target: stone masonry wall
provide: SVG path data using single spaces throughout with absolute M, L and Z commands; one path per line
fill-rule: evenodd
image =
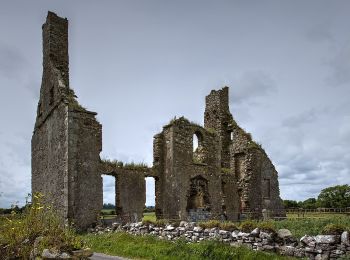
M 97 227 L 88 231 L 98 235 L 115 232 L 125 232 L 135 235 L 151 235 L 163 240 L 167 240 L 174 241 L 179 239 L 183 239 L 190 243 L 196 243 L 207 240 L 212 240 L 224 243 L 234 247 L 244 246 L 252 250 L 261 251 L 305 259 L 315 260 L 322 259 L 326 260 L 331 259 L 348 259 L 350 255 L 350 235 L 349 231 L 344 231 L 336 235 L 319 235 L 313 236 L 305 235 L 297 240 L 288 229 L 280 229 L 275 231 L 256 228 L 248 230 L 241 230 L 236 227 L 231 227 L 231 230 L 226 230 L 216 227 L 206 228 L 199 224 L 182 221 L 178 225 L 168 224 L 164 226 L 157 226 L 151 223 L 144 222 L 134 223 L 128 223 L 124 225 L 113 223 L 112 227 L 102 228 L 104 227 Z M 270 254 L 271 259 L 275 258 L 274 254 Z
M 217 91 L 213 90 L 206 98 L 205 121 L 205 127 L 209 129 L 214 129 L 219 134 L 221 143 L 221 165 L 226 171 L 229 170 L 233 175 L 238 186 L 240 210 L 241 213 L 249 212 L 249 216 L 255 218 L 262 217 L 262 210 L 269 210 L 273 216 L 284 216 L 282 201 L 279 196 L 278 174 L 270 160 L 260 145 L 253 141 L 251 135 L 243 130 L 234 120 L 229 110 L 229 98 L 228 88 L 226 87 Z
M 169 125 L 165 126 L 163 132 L 155 137 L 156 159 L 155 171 L 159 170 L 157 175 L 159 179 L 162 199 L 161 210 L 163 218 L 178 218 L 183 219 L 192 218 L 196 219 L 207 218 L 216 218 L 223 217 L 226 213 L 226 217 L 231 220 L 237 220 L 237 199 L 239 198 L 234 196 L 235 183 L 225 180 L 227 195 L 225 201 L 223 193 L 223 181 L 221 175 L 219 142 L 219 138 L 216 134 L 188 121 L 183 118 L 172 121 Z M 199 141 L 199 145 L 195 153 L 193 150 L 193 136 L 197 134 Z
M 120 215 L 135 221 L 141 221 L 143 216 L 143 211 L 145 206 L 146 198 L 146 193 L 145 176 L 137 171 L 122 171 L 116 175 L 116 181 L 115 185 L 116 193 L 116 207 Z
M 143 211 L 145 206 L 146 198 L 146 193 L 145 176 L 153 176 L 151 169 L 146 167 L 136 167 L 132 168 L 124 167 L 115 163 L 111 162 L 106 162 L 101 161 L 99 170 L 100 174 L 109 175 L 115 177 L 115 199 L 116 213 L 123 222 L 137 221 L 141 221 L 143 216 Z
M 64 219 L 68 217 L 68 121 L 68 104 L 62 101 L 67 94 L 68 80 L 68 21 L 58 17 L 49 11 L 46 22 L 43 26 L 43 74 L 39 100 L 37 110 L 37 116 L 32 139 L 32 193 L 40 192 L 45 195 L 45 200 L 53 204 L 61 218 Z
M 99 154 L 102 149 L 102 126 L 96 121 L 95 117 L 96 113 L 85 111 L 77 111 L 72 108 L 69 112 L 69 149 L 68 153 L 69 157 L 69 163 L 68 167 L 69 173 L 69 201 L 71 211 L 69 217 L 75 220 L 77 224 L 80 228 L 84 229 L 95 223 L 98 216 L 103 205 L 103 195 L 102 178 L 99 171 L 100 158 Z
M 68 171 L 67 167 L 68 163 L 68 140 L 67 125 L 68 109 L 65 104 L 60 104 L 57 108 L 50 113 L 46 119 L 44 124 L 42 123 L 37 125 L 32 137 L 32 156 L 31 160 L 32 170 L 32 193 L 40 192 L 45 195 L 45 200 L 54 205 L 57 210 L 58 215 L 63 219 L 68 218 Z
M 102 148 L 101 131 L 101 126 L 95 119 L 96 113 L 90 112 L 79 105 L 75 98 L 74 91 L 69 87 L 68 42 L 68 21 L 49 11 L 46 22 L 43 26 L 43 74 L 38 105 L 36 122 L 32 139 L 32 192 L 42 192 L 47 202 L 52 203 L 62 220 L 68 219 L 74 223 L 78 229 L 84 229 L 97 222 L 97 213 L 102 209 L 102 181 L 98 171 L 99 163 L 99 154 Z

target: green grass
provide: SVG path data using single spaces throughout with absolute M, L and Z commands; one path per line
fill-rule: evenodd
M 145 221 L 156 222 L 156 219 L 155 212 L 147 212 L 149 213 L 144 213 L 143 215 L 143 219 L 141 220 Z
M 111 209 L 103 209 L 100 211 L 106 215 L 111 215 L 113 211 L 114 212 L 116 211 L 112 209 Z
M 288 219 L 280 221 L 270 221 L 276 229 L 286 228 L 290 230 L 295 237 L 299 238 L 306 234 L 309 235 L 314 235 L 321 234 L 326 225 L 331 224 L 341 225 L 350 230 L 350 218 L 345 216 L 341 216 L 333 217 L 330 216 L 326 218 L 315 219 L 317 218 L 303 219 Z
M 163 259 L 167 260 L 186 259 L 196 260 L 205 259 L 257 259 L 261 260 L 282 259 L 295 259 L 268 253 L 254 251 L 243 247 L 233 247 L 219 242 L 211 241 L 207 241 L 199 243 L 188 243 L 183 240 L 178 240 L 175 242 L 160 240 L 152 236 L 135 236 L 125 233 L 112 233 L 110 234 L 94 235 L 90 234 L 82 236 L 82 238 L 86 244 L 90 246 L 93 251 L 108 254 L 140 259 Z
M 304 215 L 295 213 L 287 213 L 287 217 L 288 219 L 301 218 L 318 218 L 322 219 L 326 218 L 331 219 L 338 217 L 346 217 L 346 216 L 350 217 L 349 215 L 342 213 L 329 213 L 311 212 L 306 212 Z
M 305 218 L 297 218 L 288 214 L 288 219 L 279 221 L 274 221 L 256 222 L 256 226 L 264 226 L 268 225 L 276 230 L 284 228 L 289 229 L 296 238 L 301 238 L 304 234 L 313 235 L 317 235 L 322 233 L 325 226 L 329 224 L 333 224 L 345 226 L 348 229 L 350 229 L 350 218 L 344 214 L 321 214 L 313 214 L 305 215 Z M 149 213 L 144 213 L 143 221 L 149 221 L 155 223 L 156 221 L 156 217 L 154 212 Z M 199 222 L 199 225 L 206 228 L 209 224 L 210 228 L 215 221 L 209 221 L 205 222 Z M 239 226 L 243 223 L 230 223 Z M 226 224 L 221 224 L 222 228 Z M 219 224 L 215 225 L 218 226 Z

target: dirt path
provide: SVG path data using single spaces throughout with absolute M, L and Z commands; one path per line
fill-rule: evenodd
M 95 253 L 88 259 L 97 260 L 130 260 L 130 259 L 114 256 L 110 256 L 105 254 L 99 253 Z

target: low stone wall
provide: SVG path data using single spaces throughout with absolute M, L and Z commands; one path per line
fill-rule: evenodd
M 199 242 L 205 240 L 215 240 L 235 246 L 245 246 L 253 250 L 258 250 L 279 253 L 277 254 L 297 257 L 305 257 L 309 259 L 338 259 L 345 256 L 350 257 L 350 243 L 349 232 L 345 231 L 340 235 L 323 235 L 311 236 L 305 235 L 299 240 L 293 237 L 292 233 L 286 229 L 281 229 L 276 232 L 278 233 L 261 231 L 258 227 L 248 234 L 239 230 L 230 231 L 222 230 L 218 228 L 210 228 L 204 229 L 194 223 L 182 221 L 178 227 L 171 225 L 167 225 L 163 227 L 158 227 L 152 224 L 133 223 L 122 225 L 115 223 L 110 227 L 105 228 L 101 227 L 97 227 L 88 231 L 99 235 L 108 232 L 125 232 L 137 235 L 152 235 L 164 239 L 173 241 L 182 238 L 190 242 Z

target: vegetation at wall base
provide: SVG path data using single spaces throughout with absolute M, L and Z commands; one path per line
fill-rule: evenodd
M 51 207 L 44 204 L 42 195 L 36 193 L 33 197 L 33 203 L 25 209 L 21 215 L 13 211 L 11 216 L 0 218 L 0 254 L 3 259 L 29 259 L 31 252 L 34 248 L 35 240 L 37 244 L 36 247 L 38 252 L 40 252 L 44 249 L 54 249 L 58 251 L 70 252 L 83 247 L 83 241 L 78 237 L 73 229 L 68 225 L 62 225 L 58 218 Z
M 328 234 L 339 233 L 339 230 L 350 230 L 350 217 L 339 214 L 333 216 L 328 214 L 325 218 L 325 216 L 317 218 L 294 218 L 276 221 L 272 220 L 264 221 L 247 220 L 240 223 L 226 222 L 228 221 L 221 222 L 217 220 L 213 220 L 198 222 L 198 226 L 204 228 L 210 228 L 217 227 L 221 229 L 230 231 L 236 227 L 245 232 L 251 232 L 254 228 L 258 227 L 262 230 L 277 232 L 280 229 L 289 229 L 296 238 L 300 238 L 306 234 L 309 235 Z M 143 221 L 145 223 L 152 223 L 157 226 L 171 222 L 166 220 L 159 220 L 157 221 L 154 213 L 145 213 Z
M 96 252 L 133 258 L 171 260 L 182 259 L 191 259 L 195 260 L 206 259 L 228 259 L 226 260 L 235 259 L 256 259 L 263 260 L 296 259 L 258 251 L 254 251 L 244 247 L 233 247 L 229 245 L 214 241 L 206 241 L 198 243 L 188 243 L 184 240 L 178 240 L 174 242 L 159 239 L 153 236 L 135 236 L 122 232 L 117 233 L 113 233 L 97 235 L 89 234 L 83 236 L 84 241 Z

